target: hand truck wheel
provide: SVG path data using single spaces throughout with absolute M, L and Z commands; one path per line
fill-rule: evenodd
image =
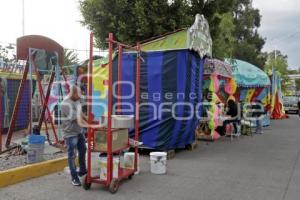
M 89 190 L 91 187 L 91 183 L 87 183 L 87 177 L 86 175 L 83 179 L 83 184 L 82 185 L 85 190 Z
M 118 190 L 120 183 L 118 179 L 114 178 L 114 180 L 113 178 L 109 186 L 109 191 L 113 194 L 115 194 Z
M 128 179 L 131 180 L 133 178 L 134 174 L 132 174 L 128 176 Z

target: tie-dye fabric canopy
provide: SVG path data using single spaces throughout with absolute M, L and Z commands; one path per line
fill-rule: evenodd
M 231 59 L 230 61 L 229 59 L 225 61 L 229 63 L 232 65 L 233 69 L 233 75 L 239 87 L 245 87 L 249 88 L 249 87 L 253 88 L 258 87 L 269 87 L 271 84 L 270 80 L 267 74 L 263 71 L 254 65 L 251 64 L 247 62 L 235 59 Z

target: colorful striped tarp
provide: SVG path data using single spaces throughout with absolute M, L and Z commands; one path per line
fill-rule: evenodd
M 161 51 L 142 53 L 140 88 L 141 92 L 140 103 L 140 140 L 146 147 L 163 150 L 182 148 L 191 143 L 195 140 L 195 131 L 199 121 L 197 117 L 196 112 L 201 116 L 202 106 L 197 107 L 197 103 L 202 102 L 202 84 L 203 64 L 204 60 L 200 58 L 198 54 L 188 50 L 174 50 L 172 51 Z M 136 53 L 127 52 L 122 54 L 122 80 L 127 82 L 122 84 L 121 96 L 123 96 L 122 103 L 122 114 L 130 115 L 134 114 L 135 106 L 135 96 L 134 92 L 136 72 Z M 93 103 L 96 102 L 105 104 L 107 95 L 101 99 L 100 96 L 106 93 L 105 78 L 97 78 L 93 84 Z M 117 67 L 118 55 L 113 59 L 113 82 L 117 82 L 118 72 L 118 65 Z M 105 109 L 99 107 L 93 104 L 93 109 L 96 119 L 105 113 Z M 94 73 L 103 74 L 108 73 L 103 69 L 101 73 L 98 65 L 94 70 Z M 115 97 L 112 102 L 117 102 Z

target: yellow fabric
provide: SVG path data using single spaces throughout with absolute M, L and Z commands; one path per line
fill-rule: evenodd
M 103 83 L 108 82 L 108 75 L 109 71 L 108 68 L 108 64 L 103 65 L 105 66 L 93 67 L 93 89 L 97 91 L 100 91 L 100 98 L 105 98 L 107 94 L 108 89 L 108 85 Z
M 247 94 L 245 100 L 247 102 L 251 102 L 251 100 L 255 92 L 255 89 L 249 89 L 247 92 Z

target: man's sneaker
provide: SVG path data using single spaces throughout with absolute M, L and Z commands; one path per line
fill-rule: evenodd
M 72 181 L 72 185 L 77 186 L 81 186 L 81 184 L 80 180 L 73 179 Z

